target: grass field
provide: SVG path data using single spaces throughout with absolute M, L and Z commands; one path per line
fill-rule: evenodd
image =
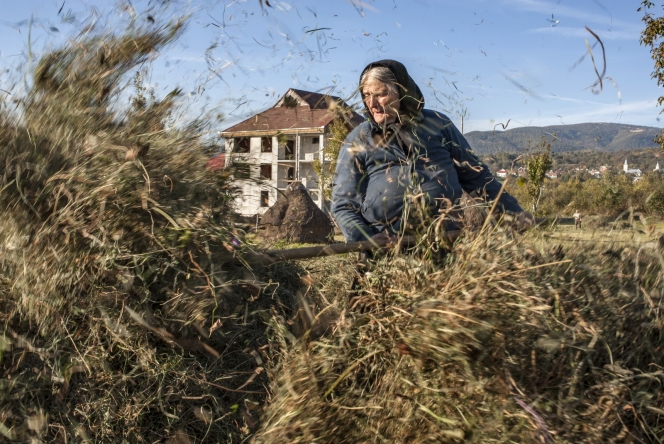
M 536 245 L 542 248 L 549 247 L 560 244 L 568 248 L 576 248 L 596 250 L 607 250 L 619 247 L 636 246 L 657 241 L 660 236 L 664 235 L 664 223 L 660 222 L 650 225 L 645 231 L 643 226 L 624 228 L 585 228 L 577 229 L 572 225 L 559 225 L 541 230 L 534 238 Z
M 534 231 L 526 236 L 526 241 L 541 249 L 545 249 L 561 245 L 567 248 L 574 248 L 598 250 L 607 250 L 613 248 L 639 245 L 655 242 L 664 234 L 664 221 L 657 221 L 650 224 L 646 232 L 642 225 L 631 226 L 627 228 L 618 224 L 618 228 L 607 227 L 597 228 L 582 227 L 578 229 L 573 225 L 567 224 L 557 224 L 553 226 L 546 226 Z M 247 238 L 258 248 L 271 250 L 301 248 L 311 246 L 315 244 L 293 244 L 286 242 L 266 243 L 259 236 L 251 235 Z M 335 242 L 345 242 L 343 235 L 338 234 L 333 237 Z M 309 261 L 303 260 L 303 264 Z

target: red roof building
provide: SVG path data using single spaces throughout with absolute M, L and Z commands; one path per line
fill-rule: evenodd
M 224 168 L 225 166 L 225 153 L 219 153 L 213 157 L 207 162 L 206 167 L 212 171 L 216 171 Z
M 325 129 L 339 114 L 334 110 L 340 105 L 347 107 L 341 98 L 322 94 L 295 89 L 289 89 L 285 95 L 272 107 L 220 132 L 221 136 L 227 138 L 242 136 L 255 136 L 284 134 L 298 132 L 324 133 Z M 361 116 L 354 112 L 346 118 L 348 124 L 352 127 L 356 126 L 364 120 Z

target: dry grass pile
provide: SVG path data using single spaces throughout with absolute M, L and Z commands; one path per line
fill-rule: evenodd
M 306 188 L 301 182 L 292 182 L 284 192 L 279 194 L 277 201 L 261 217 L 259 228 L 261 237 L 269 241 L 278 241 L 282 240 L 295 243 L 327 243 L 333 237 L 334 225 L 328 216 L 315 204 Z
M 207 171 L 205 148 L 199 124 L 173 129 L 165 125 L 174 108 L 177 91 L 162 100 L 149 99 L 139 91 L 128 112 L 121 104 L 133 73 L 180 34 L 183 22 L 142 25 L 133 20 L 122 35 L 94 29 L 40 59 L 30 91 L 0 108 L 0 355 L 0 441 L 95 442 L 239 442 L 255 423 L 255 407 L 265 394 L 264 362 L 259 349 L 265 342 L 262 332 L 271 309 L 254 274 L 231 260 L 241 235 L 230 227 L 228 204 L 234 192 L 225 175 Z
M 282 356 L 281 365 L 274 372 L 273 395 L 256 440 L 263 443 L 449 442 L 590 443 L 624 442 L 660 443 L 664 434 L 664 281 L 662 252 L 655 248 L 628 248 L 600 253 L 581 250 L 537 252 L 526 239 L 495 231 L 490 234 L 460 240 L 442 267 L 411 257 L 382 258 L 348 303 L 348 285 L 327 286 L 327 299 L 337 299 L 332 308 L 343 309 L 332 334 L 313 340 L 292 341 L 283 327 L 274 325 L 275 336 L 283 335 L 281 345 L 273 344 L 274 352 Z

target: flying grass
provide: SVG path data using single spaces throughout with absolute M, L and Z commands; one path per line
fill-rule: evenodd
M 208 151 L 199 122 L 172 128 L 167 125 L 177 102 L 177 91 L 160 100 L 135 97 L 130 108 L 119 106 L 134 71 L 177 38 L 183 28 L 183 21 L 143 26 L 134 21 L 120 34 L 101 29 L 84 34 L 46 55 L 38 62 L 31 89 L 16 101 L 15 112 L 3 107 L 0 113 L 0 331 L 0 434 L 6 439 L 28 442 L 151 442 L 238 442 L 249 436 L 258 419 L 256 407 L 266 395 L 265 327 L 273 312 L 289 317 L 288 304 L 277 304 L 291 289 L 286 279 L 267 297 L 263 293 L 274 269 L 248 269 L 235 259 L 237 243 L 243 243 L 243 234 L 235 229 L 229 203 L 236 193 L 227 173 L 207 171 Z

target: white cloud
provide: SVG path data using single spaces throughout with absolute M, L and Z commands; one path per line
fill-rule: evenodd
M 578 104 L 583 104 L 597 106 L 603 106 L 604 104 L 600 102 L 593 101 L 574 98 L 565 97 L 552 94 L 543 96 L 544 99 L 549 99 L 563 101 L 570 102 Z

